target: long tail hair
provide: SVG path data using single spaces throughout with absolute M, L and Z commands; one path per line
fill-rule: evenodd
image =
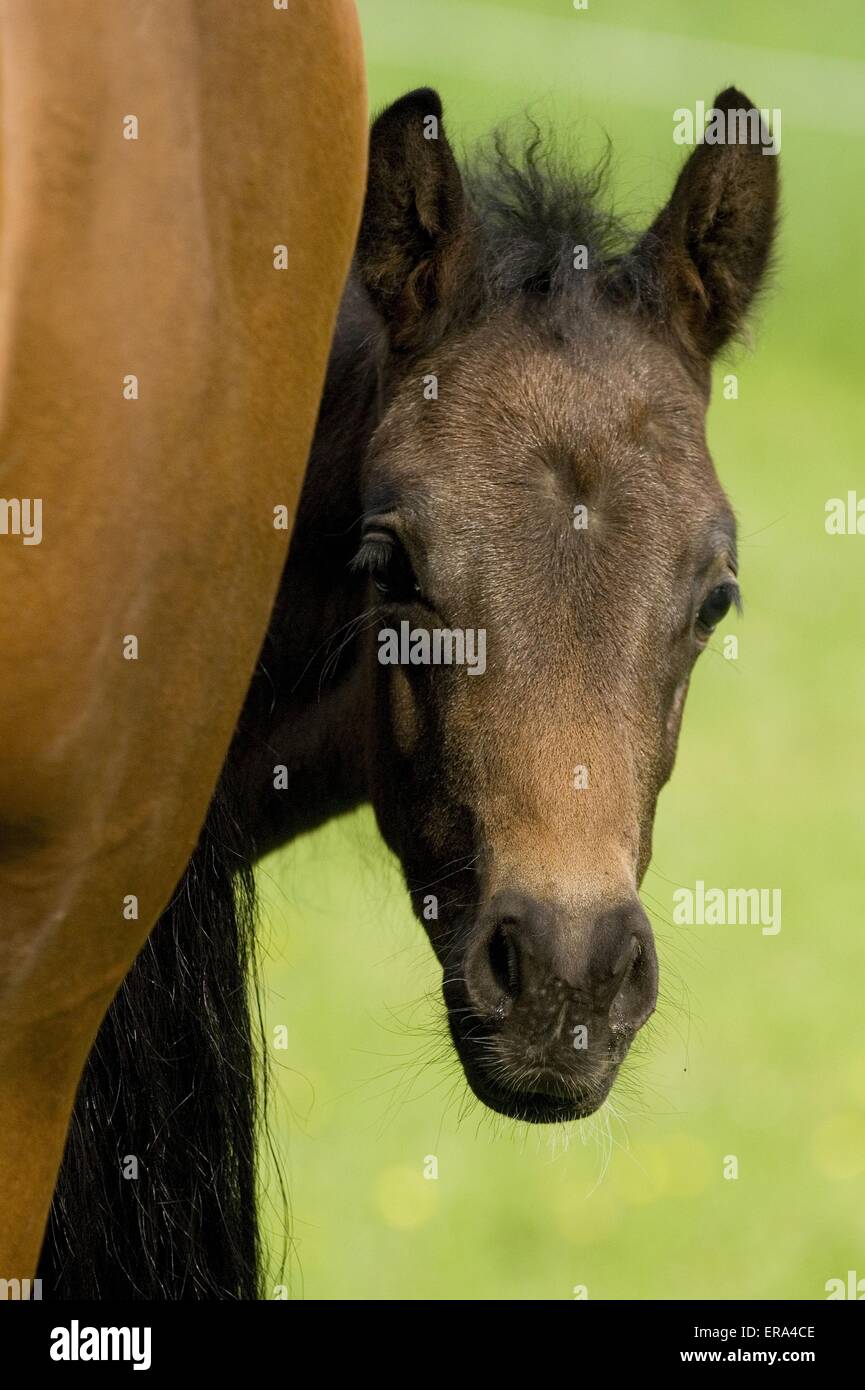
M 253 878 L 250 860 L 223 780 L 211 807 L 196 850 L 172 901 L 142 949 L 103 1022 L 79 1088 L 39 1268 L 45 1298 L 142 1299 L 254 1299 L 260 1296 L 260 1250 L 256 1215 L 257 1063 L 251 1023 L 250 982 L 255 983 Z

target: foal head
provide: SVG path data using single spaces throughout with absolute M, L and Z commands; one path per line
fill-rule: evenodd
M 358 272 L 389 333 L 383 414 L 365 462 L 363 533 L 355 565 L 367 572 L 379 616 L 368 652 L 377 708 L 371 791 L 383 833 L 402 861 L 415 906 L 442 964 L 451 1033 L 473 1090 L 492 1109 L 538 1122 L 589 1114 L 603 1102 L 633 1038 L 655 1007 L 659 973 L 652 931 L 637 892 L 649 860 L 657 794 L 671 774 L 685 698 L 695 661 L 738 594 L 734 520 L 707 451 L 704 428 L 711 358 L 737 329 L 766 269 L 776 218 L 776 160 L 754 145 L 697 145 L 651 230 L 625 251 L 579 185 L 545 173 L 535 147 L 517 169 L 502 150 L 487 171 L 462 177 L 443 132 L 438 96 L 423 89 L 390 106 L 372 127 L 369 187 L 358 252 Z M 715 100 L 721 110 L 752 107 L 747 98 L 731 90 Z M 459 664 L 461 633 L 473 663 Z

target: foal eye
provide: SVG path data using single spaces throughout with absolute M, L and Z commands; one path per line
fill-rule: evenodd
M 421 600 L 421 591 L 405 548 L 395 535 L 378 532 L 370 532 L 363 537 L 361 547 L 352 564 L 352 569 L 369 574 L 375 587 L 382 597 L 395 604 L 410 604 Z
M 724 583 L 713 588 L 707 596 L 699 610 L 697 618 L 697 627 L 706 635 L 710 634 L 721 620 L 725 617 L 737 596 L 736 586 L 732 583 Z

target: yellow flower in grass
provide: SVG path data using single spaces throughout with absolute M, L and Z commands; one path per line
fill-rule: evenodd
M 417 1169 L 406 1166 L 389 1167 L 381 1171 L 376 1182 L 376 1203 L 386 1225 L 396 1230 L 407 1231 L 417 1229 L 429 1221 L 435 1210 L 437 1202 L 437 1183 L 424 1178 L 420 1164 Z
M 811 1155 L 815 1166 L 822 1175 L 832 1180 L 844 1180 L 854 1177 L 865 1170 L 865 1113 L 847 1111 L 834 1113 L 822 1120 L 813 1133 L 811 1140 Z

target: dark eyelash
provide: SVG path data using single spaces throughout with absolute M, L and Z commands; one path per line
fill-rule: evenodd
M 393 554 L 394 547 L 392 542 L 382 537 L 370 537 L 362 540 L 361 546 L 349 565 L 352 572 L 374 575 L 385 570 Z

